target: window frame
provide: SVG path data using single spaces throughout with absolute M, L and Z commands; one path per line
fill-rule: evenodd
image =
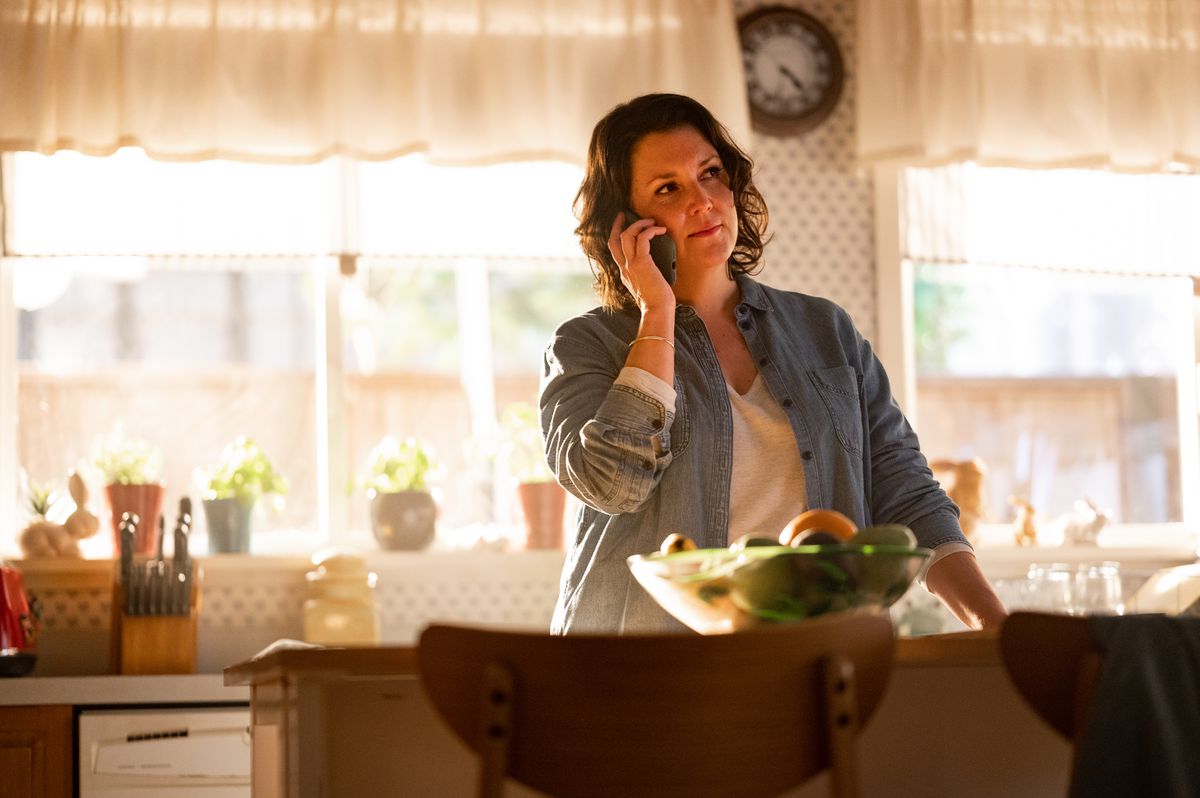
M 315 338 L 314 376 L 315 394 L 314 454 L 317 474 L 312 543 L 314 547 L 360 545 L 363 531 L 341 521 L 351 517 L 351 502 L 356 500 L 345 491 L 359 464 L 349 462 L 350 422 L 343 382 L 346 375 L 343 345 L 342 293 L 359 270 L 360 262 L 388 253 L 358 253 L 361 236 L 357 214 L 358 163 L 344 157 L 336 168 L 333 203 L 338 229 L 335 234 L 341 253 L 309 256 L 315 289 L 315 316 L 311 333 Z M 490 286 L 492 275 L 513 259 L 511 255 L 494 261 L 473 256 L 457 256 L 446 261 L 455 276 L 455 298 L 460 318 L 476 321 L 456 328 L 456 344 L 461 353 L 457 376 L 469 398 L 470 412 L 468 427 L 473 434 L 486 437 L 498 427 L 495 407 L 496 385 L 491 336 Z M 6 265 L 0 268 L 0 526 L 15 531 L 3 546 L 16 548 L 16 536 L 24 517 L 18 483 L 18 387 L 19 381 L 18 320 L 13 269 Z M 13 153 L 0 152 L 0 259 L 22 256 L 11 250 L 7 224 L 12 206 Z M 496 514 L 491 523 L 502 525 L 506 522 Z M 493 375 L 490 381 L 481 379 L 485 369 Z M 261 556 L 276 556 L 282 552 L 264 551 Z M 307 548 L 290 553 L 308 554 Z
M 915 429 L 920 430 L 915 341 L 915 319 L 913 302 L 914 272 L 911 264 L 902 255 L 903 232 L 907 224 L 901 177 L 902 164 L 878 164 L 872 168 L 875 211 L 876 323 L 877 337 L 876 352 L 889 376 L 895 398 Z M 1177 396 L 1179 417 L 1182 521 L 1177 523 L 1114 525 L 1115 536 L 1122 542 L 1121 548 L 1103 548 L 1104 556 L 1120 558 L 1120 551 L 1132 553 L 1168 549 L 1189 550 L 1194 560 L 1200 541 L 1200 404 L 1197 399 L 1200 377 L 1200 362 L 1191 370 L 1181 370 Z M 1009 549 L 995 542 L 1010 524 L 983 525 L 982 547 L 997 550 Z M 1059 547 L 1034 547 L 1027 555 L 1017 558 L 1024 562 L 1046 559 L 1051 551 L 1070 550 L 1069 546 Z M 1198 312 L 1192 358 L 1197 361 L 1200 351 L 1200 316 Z M 1146 542 L 1132 546 L 1132 541 L 1141 539 Z

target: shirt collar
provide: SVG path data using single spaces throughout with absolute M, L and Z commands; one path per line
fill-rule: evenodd
M 769 311 L 771 307 L 762 286 L 748 275 L 741 273 L 736 273 L 734 278 L 738 285 L 741 295 L 741 302 L 759 311 Z

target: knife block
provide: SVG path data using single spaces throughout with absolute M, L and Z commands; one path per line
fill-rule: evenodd
M 112 599 L 112 617 L 110 631 L 110 660 L 112 673 L 124 675 L 192 674 L 196 672 L 198 619 L 200 611 L 200 591 L 201 571 L 197 566 L 193 574 L 189 613 L 185 615 L 132 615 L 124 612 L 125 590 L 119 580 L 114 580 Z

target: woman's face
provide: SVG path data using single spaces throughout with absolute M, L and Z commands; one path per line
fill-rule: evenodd
M 708 140 L 692 127 L 686 126 L 669 131 L 647 134 L 634 147 L 631 158 L 631 206 L 643 218 L 651 218 L 666 229 L 677 247 L 677 266 L 682 274 L 717 267 L 724 268 L 734 249 L 737 237 L 736 210 L 728 176 L 716 150 Z

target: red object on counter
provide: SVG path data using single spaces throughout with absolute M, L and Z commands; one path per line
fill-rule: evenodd
M 40 620 L 35 606 L 29 599 L 25 591 L 21 572 L 14 567 L 0 564 L 0 655 L 32 652 L 36 646 L 36 639 L 40 626 Z

